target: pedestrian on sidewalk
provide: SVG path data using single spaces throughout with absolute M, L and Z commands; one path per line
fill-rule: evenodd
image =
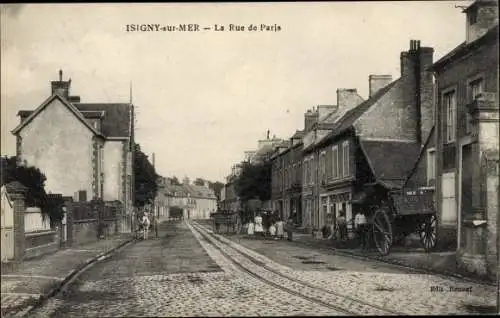
M 148 239 L 148 235 L 150 226 L 150 220 L 148 216 L 148 213 L 144 213 L 142 220 L 143 232 L 143 239 L 146 240 Z
M 275 225 L 276 227 L 276 237 L 279 239 L 284 239 L 284 222 L 280 219 L 282 218 L 278 218 L 278 220 Z
M 356 213 L 355 222 L 355 227 L 356 227 L 359 240 L 362 249 L 365 250 L 368 248 L 367 235 L 367 222 L 366 217 L 362 211 L 360 211 L 357 215 Z
M 293 215 L 288 218 L 286 226 L 287 234 L 287 238 L 289 241 L 293 241 L 293 230 L 294 220 Z
M 264 235 L 263 225 L 262 224 L 262 216 L 259 214 L 257 214 L 254 219 L 255 226 L 254 227 L 254 232 L 258 235 Z
M 276 233 L 276 224 L 275 226 L 274 220 L 271 219 L 269 228 L 269 232 L 271 236 L 271 238 L 273 238 L 274 240 Z
M 345 213 L 342 209 L 337 220 L 339 236 L 339 238 L 341 241 L 345 241 L 347 238 L 347 221 L 345 215 Z
M 157 217 L 155 215 L 154 220 L 155 236 L 156 239 L 160 238 L 159 237 L 159 232 L 158 234 L 159 228 L 159 221 Z

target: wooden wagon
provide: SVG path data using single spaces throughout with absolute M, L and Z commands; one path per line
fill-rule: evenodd
M 401 242 L 404 238 L 413 233 L 417 233 L 420 238 L 420 242 L 426 251 L 430 251 L 436 248 L 438 223 L 434 201 L 434 188 L 430 187 L 419 187 L 421 188 L 392 190 L 386 192 L 384 196 L 374 196 L 370 202 L 367 215 L 371 231 L 373 242 L 381 255 L 388 255 L 392 246 Z
M 220 210 L 213 214 L 213 231 L 216 233 L 224 233 L 239 234 L 241 230 L 242 226 L 241 217 L 239 213 L 237 212 L 226 210 Z

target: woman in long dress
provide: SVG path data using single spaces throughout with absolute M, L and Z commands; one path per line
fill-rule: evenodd
M 254 233 L 254 224 L 253 222 L 249 222 L 248 225 L 248 235 L 252 235 L 253 237 Z
M 276 234 L 276 225 L 271 221 L 269 228 L 269 232 L 272 238 L 274 238 Z
M 280 219 L 279 218 L 275 225 L 276 227 L 276 237 L 280 239 L 283 239 L 284 237 L 284 222 Z
M 263 233 L 262 218 L 260 214 L 259 214 L 255 217 L 254 221 L 255 223 L 254 230 L 256 234 L 261 234 Z

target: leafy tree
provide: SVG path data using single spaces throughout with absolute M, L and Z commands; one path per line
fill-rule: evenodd
M 17 181 L 24 185 L 27 189 L 25 200 L 25 205 L 40 207 L 43 217 L 49 217 L 52 224 L 54 224 L 62 220 L 63 214 L 62 205 L 63 203 L 62 198 L 57 198 L 47 195 L 45 188 L 46 176 L 37 168 L 32 166 L 18 165 L 15 156 L 9 157 L 1 157 L 1 185 L 7 184 L 14 181 Z
M 203 186 L 205 185 L 205 180 L 201 178 L 196 178 L 193 183 L 194 185 Z
M 172 185 L 180 185 L 182 184 L 180 182 L 176 176 L 171 177 L 173 178 L 168 178 L 170 181 Z
M 221 190 L 223 189 L 224 185 L 222 182 L 216 181 L 218 182 L 209 182 L 209 188 L 214 191 L 214 192 L 216 196 L 218 201 L 220 201 L 221 198 L 220 197 Z
M 135 206 L 141 208 L 148 204 L 152 203 L 158 191 L 157 180 L 158 175 L 157 175 L 154 167 L 150 161 L 148 160 L 148 156 L 142 152 L 139 144 L 135 144 L 134 161 L 134 170 L 135 182 L 134 186 L 135 192 Z
M 267 161 L 252 164 L 247 162 L 243 163 L 241 173 L 236 180 L 235 185 L 236 193 L 244 203 L 251 199 L 257 198 L 262 201 L 270 200 L 271 194 L 271 163 Z

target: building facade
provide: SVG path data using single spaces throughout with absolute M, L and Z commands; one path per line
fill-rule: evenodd
M 16 137 L 16 154 L 19 162 L 35 166 L 47 176 L 46 187 L 47 192 L 60 193 L 64 196 L 75 197 L 76 200 L 85 201 L 97 198 L 107 201 L 119 201 L 123 203 L 127 212 L 131 214 L 133 206 L 133 179 L 134 123 L 134 107 L 130 103 L 82 103 L 79 96 L 70 96 L 71 80 L 64 81 L 60 70 L 59 81 L 51 81 L 51 96 L 33 111 L 19 110 L 21 122 L 12 132 Z
M 329 213 L 335 220 L 343 210 L 348 221 L 348 228 L 352 229 L 355 215 L 360 207 L 357 203 L 367 192 L 367 186 L 373 186 L 382 191 L 399 188 L 406 182 L 408 174 L 418 157 L 421 147 L 429 137 L 433 122 L 433 88 L 432 73 L 426 70 L 432 63 L 433 48 L 420 48 L 420 42 L 411 40 L 410 50 L 401 53 L 401 76 L 395 81 L 388 75 L 373 75 L 369 76 L 370 97 L 364 102 L 354 89 L 337 91 L 337 109 L 316 124 L 314 128 L 304 139 L 304 187 L 308 186 L 311 190 L 303 192 L 306 215 L 312 228 L 319 229 L 324 225 Z M 308 201 L 306 195 L 312 196 Z
M 437 207 L 441 217 L 441 222 L 453 230 L 456 236 L 458 261 L 466 268 L 483 274 L 494 275 L 497 251 L 498 182 L 499 122 L 498 89 L 498 1 L 477 1 L 464 10 L 466 17 L 466 40 L 433 65 L 438 88 L 437 96 L 435 125 L 437 158 L 436 162 L 437 178 L 436 188 L 437 196 Z
M 294 135 L 290 138 L 290 144 L 287 151 L 284 155 L 285 174 L 283 195 L 284 209 L 282 213 L 282 218 L 287 219 L 291 216 L 294 216 L 294 220 L 297 225 L 302 223 L 302 176 L 302 139 L 304 135 L 303 131 L 296 131 Z

